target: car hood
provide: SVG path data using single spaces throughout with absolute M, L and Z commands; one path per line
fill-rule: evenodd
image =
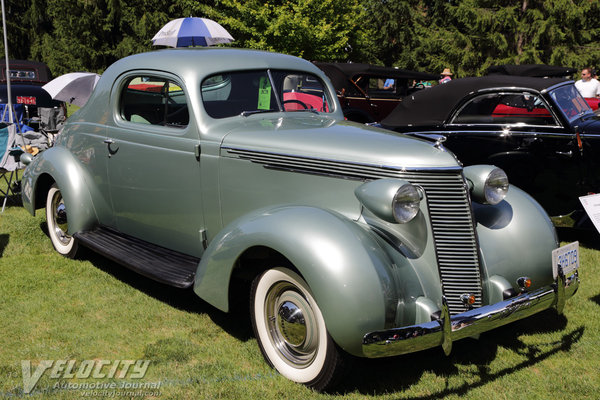
M 232 129 L 226 136 L 222 144 L 222 148 L 237 149 L 302 157 L 405 169 L 457 168 L 458 164 L 453 155 L 445 149 L 434 146 L 431 142 L 407 136 L 390 131 L 346 121 L 342 121 L 311 114 L 304 114 L 297 117 L 266 118 L 258 115 L 247 118 L 242 125 Z
M 579 126 L 578 129 L 581 134 L 600 134 L 600 115 L 586 115 L 577 121 L 572 124 Z

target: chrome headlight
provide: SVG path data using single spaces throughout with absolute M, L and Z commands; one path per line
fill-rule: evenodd
M 508 178 L 506 174 L 502 169 L 496 168 L 489 174 L 485 182 L 484 187 L 484 195 L 487 203 L 493 205 L 500 203 L 505 197 L 508 191 L 509 185 Z
M 464 174 L 470 184 L 472 198 L 479 203 L 486 204 L 495 205 L 501 202 L 505 197 L 509 188 L 509 183 L 506 173 L 501 169 L 494 166 L 486 165 L 476 165 L 463 168 Z
M 392 210 L 394 218 L 398 223 L 406 223 L 411 221 L 417 214 L 419 210 L 419 204 L 421 199 L 417 188 L 411 184 L 405 184 L 398 189 L 393 199 L 392 206 Z
M 417 187 L 403 180 L 397 179 L 379 179 L 362 184 L 355 190 L 355 194 L 364 207 L 380 218 L 388 222 L 395 223 L 406 223 L 411 221 L 418 214 L 421 198 L 421 194 Z

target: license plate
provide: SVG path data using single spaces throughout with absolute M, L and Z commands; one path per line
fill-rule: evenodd
M 579 242 L 573 242 L 552 251 L 552 262 L 554 279 L 556 279 L 558 275 L 558 270 L 559 264 L 562 268 L 563 274 L 567 277 L 571 275 L 579 269 Z
M 36 105 L 36 97 L 32 96 L 17 96 L 17 103 L 19 104 L 32 105 Z

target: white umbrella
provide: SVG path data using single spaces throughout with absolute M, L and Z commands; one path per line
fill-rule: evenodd
M 214 21 L 206 18 L 189 17 L 176 19 L 169 22 L 160 29 L 152 39 L 153 45 L 161 45 L 173 47 L 204 46 L 210 46 L 215 44 L 232 42 L 234 39 L 221 25 Z
M 70 103 L 82 107 L 87 101 L 91 95 L 100 77 L 99 74 L 87 72 L 75 72 L 62 75 L 45 84 L 42 88 L 48 92 L 53 99 Z

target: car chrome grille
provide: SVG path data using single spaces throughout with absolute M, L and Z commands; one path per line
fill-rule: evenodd
M 400 178 L 422 187 L 426 195 L 443 293 L 446 298 L 451 316 L 466 311 L 460 298 L 462 294 L 474 294 L 476 300 L 472 307 L 479 307 L 483 304 L 477 241 L 467 192 L 460 167 L 438 168 L 419 168 L 411 169 L 342 162 L 340 161 L 301 157 L 292 155 L 278 154 L 242 149 L 223 148 L 228 154 L 260 164 L 267 168 L 364 181 L 383 178 Z
M 425 174 L 404 174 L 403 178 L 414 184 L 420 185 L 425 190 L 427 199 L 440 276 L 442 283 L 443 293 L 446 298 L 451 316 L 465 311 L 465 307 L 461 300 L 461 295 L 466 293 L 475 295 L 475 302 L 472 307 L 480 307 L 482 303 L 482 295 L 478 248 L 467 191 L 461 174 L 455 173 L 440 174 L 435 172 Z

